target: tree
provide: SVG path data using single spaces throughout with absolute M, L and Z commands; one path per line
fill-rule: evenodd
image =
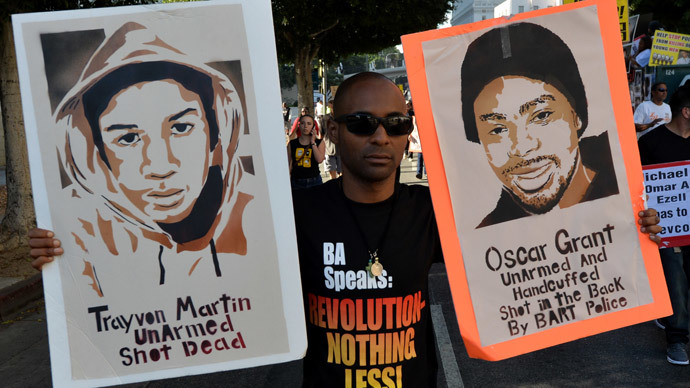
M 291 88 L 295 85 L 296 81 L 294 68 L 294 64 L 279 64 L 279 79 L 281 88 Z
M 453 2 L 449 0 L 409 0 L 387 1 L 333 0 L 310 1 L 300 0 L 272 0 L 274 24 L 279 61 L 283 63 L 294 63 L 298 88 L 298 105 L 313 107 L 313 86 L 311 78 L 312 61 L 318 56 L 329 63 L 356 53 L 374 53 L 386 48 L 400 43 L 400 35 L 435 28 L 444 18 L 447 11 L 451 9 Z
M 630 14 L 638 14 L 653 13 L 653 20 L 658 20 L 664 25 L 666 30 L 669 31 L 690 34 L 690 9 L 686 0 L 629 0 L 630 10 Z
M 3 258 L 9 260 L 24 257 L 27 253 L 27 231 L 35 225 L 35 219 L 26 144 L 18 79 L 16 57 L 10 15 L 17 13 L 60 10 L 69 9 L 152 3 L 153 0 L 42 0 L 27 1 L 0 0 L 0 105 L 2 109 L 2 120 L 5 133 L 6 167 L 7 201 L 7 209 L 0 225 L 0 252 Z

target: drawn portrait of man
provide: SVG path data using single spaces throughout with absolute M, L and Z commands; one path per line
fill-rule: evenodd
M 631 286 L 625 288 L 626 309 L 651 303 L 650 284 L 639 269 L 644 265 L 636 223 L 632 220 L 637 206 L 642 206 L 641 185 L 631 184 L 632 158 L 638 152 L 629 123 L 631 98 L 625 86 L 623 68 L 610 65 L 621 61 L 618 51 L 610 49 L 620 40 L 615 7 L 603 1 L 593 4 L 581 3 L 460 26 L 425 37 L 421 42 L 424 72 L 412 77 L 413 95 L 422 80 L 421 106 L 427 92 L 430 111 L 421 127 L 433 150 L 435 134 L 439 153 L 429 152 L 430 165 L 443 162 L 437 179 L 447 184 L 448 196 L 444 204 L 442 190 L 438 214 L 452 212 L 454 218 L 445 220 L 457 233 L 457 240 L 447 237 L 444 247 L 460 247 L 444 258 L 450 272 L 467 285 L 472 314 L 475 318 L 481 346 L 501 346 L 505 342 L 597 316 L 584 305 L 584 298 L 574 304 L 573 316 L 543 324 L 540 314 L 564 304 L 557 301 L 559 292 L 587 294 L 589 283 L 565 284 L 565 275 L 599 269 L 597 284 L 627 277 Z M 605 247 L 587 243 L 563 249 L 609 227 L 614 227 Z M 528 303 L 532 316 L 525 319 L 522 331 L 512 326 L 523 318 L 506 316 L 503 311 Z M 605 251 L 608 258 L 595 264 L 582 259 Z M 411 50 L 410 58 L 415 59 L 414 39 L 403 40 Z M 546 268 L 556 263 L 565 264 L 556 272 Z M 539 303 L 551 297 L 551 307 Z
M 588 109 L 587 96 L 574 56 L 566 43 L 550 30 L 538 25 L 524 22 L 489 30 L 470 44 L 462 64 L 461 75 L 461 97 L 465 136 L 469 141 L 481 144 L 491 169 L 503 186 L 496 207 L 478 224 L 479 228 L 550 211 L 556 207 L 567 208 L 575 204 L 605 197 L 618 193 L 607 133 L 603 132 L 596 136 L 582 137 L 588 125 Z
M 222 276 L 218 253 L 246 254 L 247 244 L 242 228 L 242 212 L 253 196 L 241 191 L 240 184 L 245 172 L 235 152 L 244 123 L 244 112 L 236 86 L 222 73 L 204 64 L 198 64 L 139 23 L 128 22 L 108 37 L 92 55 L 77 83 L 62 100 L 55 113 L 55 122 L 59 131 L 64 131 L 64 144 L 58 148 L 63 176 L 62 185 L 71 195 L 95 207 L 95 211 L 78 215 L 79 228 L 71 233 L 76 242 L 86 253 L 93 250 L 92 244 L 105 245 L 111 255 L 143 254 L 155 262 L 158 272 L 152 282 L 163 285 L 171 265 L 184 267 L 185 272 L 204 271 L 210 276 Z M 98 276 L 99 265 L 93 260 L 86 258 L 84 275 L 90 277 L 95 291 L 102 296 L 105 291 Z M 186 263 L 174 262 L 169 258 L 182 251 L 199 252 L 199 259 Z

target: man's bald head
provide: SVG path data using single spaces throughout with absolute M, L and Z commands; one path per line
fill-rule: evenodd
M 333 104 L 334 118 L 344 114 L 340 111 L 343 109 L 343 105 L 349 95 L 355 90 L 354 87 L 362 82 L 375 80 L 378 81 L 382 81 L 388 83 L 397 88 L 397 86 L 389 79 L 383 75 L 373 72 L 361 72 L 347 79 L 338 87 Z

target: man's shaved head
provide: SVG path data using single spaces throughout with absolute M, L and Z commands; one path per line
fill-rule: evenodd
M 333 104 L 334 117 L 340 116 L 343 102 L 353 89 L 353 87 L 363 81 L 376 80 L 380 80 L 385 81 L 395 86 L 395 84 L 389 79 L 383 75 L 373 72 L 361 72 L 347 79 L 338 87 Z

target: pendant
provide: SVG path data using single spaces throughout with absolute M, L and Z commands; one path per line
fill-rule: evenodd
M 369 277 L 374 277 L 371 271 L 372 263 L 371 259 L 369 259 L 367 266 L 365 268 L 366 272 L 368 273 Z
M 382 275 L 383 269 L 382 263 L 381 265 L 378 258 L 379 257 L 375 257 L 375 262 L 372 264 L 369 273 L 375 277 Z

